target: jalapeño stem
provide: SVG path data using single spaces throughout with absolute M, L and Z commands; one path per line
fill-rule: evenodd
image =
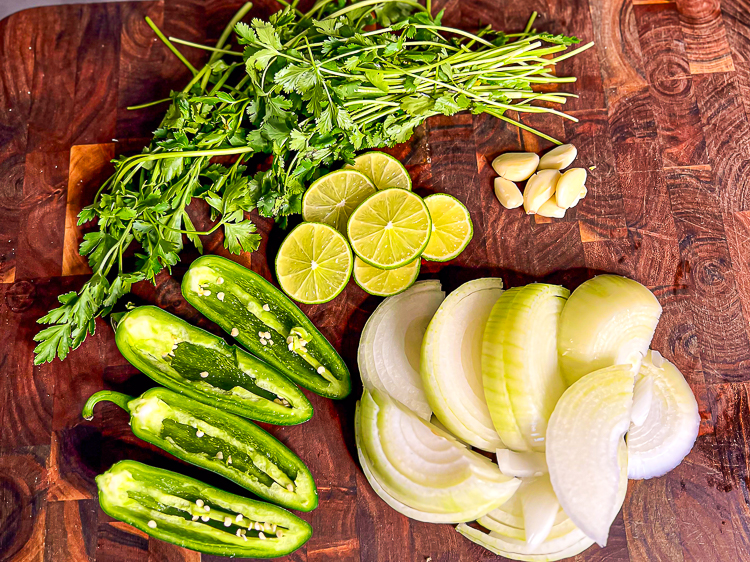
M 103 390 L 94 394 L 89 398 L 84 406 L 82 413 L 83 417 L 87 420 L 93 419 L 93 411 L 96 404 L 102 401 L 109 401 L 114 403 L 123 409 L 129 412 L 128 403 L 135 399 L 128 395 L 114 391 Z

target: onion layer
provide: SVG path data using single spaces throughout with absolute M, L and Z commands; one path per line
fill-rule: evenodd
M 621 493 L 623 481 L 627 482 L 627 450 L 623 438 L 630 425 L 634 383 L 634 374 L 630 365 L 615 365 L 586 375 L 568 388 L 560 399 L 550 419 L 547 432 L 547 461 L 551 482 L 558 499 L 565 512 L 580 529 L 602 547 L 606 545 L 610 527 L 620 508 L 625 495 Z
M 503 446 L 493 424 L 485 398 L 482 379 L 481 362 L 482 343 L 484 328 L 493 306 L 502 293 L 502 280 L 498 278 L 485 278 L 467 282 L 451 293 L 442 303 L 433 317 L 427 329 L 422 346 L 421 375 L 427 399 L 438 420 L 456 437 L 474 447 L 487 451 L 492 451 Z
M 506 446 L 517 451 L 543 451 L 547 421 L 565 387 L 558 366 L 557 341 L 559 318 L 569 292 L 560 286 L 535 283 L 505 291 L 495 304 L 485 327 L 482 351 L 482 370 L 485 395 L 493 422 L 500 437 Z
M 647 414 L 640 425 L 632 423 L 627 436 L 628 450 L 628 477 L 632 479 L 645 479 L 663 475 L 677 466 L 690 451 L 698 435 L 700 420 L 698 404 L 688 384 L 676 366 L 661 357 L 657 352 L 649 351 L 640 369 L 636 386 L 649 379 L 653 382 L 652 397 Z
M 632 363 L 638 371 L 642 357 L 646 354 L 661 314 L 662 308 L 655 296 L 645 287 L 636 281 L 616 275 L 601 275 L 584 282 L 570 296 L 562 312 L 558 345 L 561 369 L 566 382 L 569 386 L 588 373 L 612 365 Z
M 473 520 L 485 514 L 508 500 L 520 485 L 520 480 L 503 475 L 489 459 L 471 451 L 443 431 L 423 420 L 378 390 L 371 392 L 365 391 L 357 410 L 357 445 L 368 477 L 377 493 L 383 493 L 395 501 L 387 503 L 406 515 L 425 521 L 444 522 L 459 522 Z
M 381 390 L 403 404 L 425 420 L 430 420 L 431 410 L 424 392 L 420 375 L 420 353 L 424 334 L 431 319 L 445 297 L 438 281 L 419 281 L 402 293 L 385 299 L 376 309 L 366 323 L 362 333 L 358 350 L 358 365 L 365 388 Z

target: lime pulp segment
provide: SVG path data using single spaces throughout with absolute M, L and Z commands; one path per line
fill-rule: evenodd
M 302 223 L 290 232 L 282 243 L 276 258 L 276 271 L 280 286 L 290 297 L 299 302 L 309 304 L 317 304 L 330 301 L 341 292 L 349 280 L 353 263 L 353 257 L 349 245 L 343 235 L 329 225 L 318 223 Z

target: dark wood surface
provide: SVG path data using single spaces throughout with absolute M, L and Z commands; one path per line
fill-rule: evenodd
M 574 559 L 578 562 L 750 561 L 750 141 L 750 4 L 742 0 L 685 0 L 677 3 L 658 0 L 452 0 L 445 4 L 447 22 L 473 30 L 480 22 L 511 30 L 521 28 L 532 10 L 540 11 L 539 27 L 597 41 L 596 48 L 562 65 L 558 72 L 580 77 L 573 90 L 581 96 L 566 106 L 578 123 L 545 116 L 527 121 L 579 147 L 578 165 L 596 166 L 588 181 L 589 196 L 562 220 L 537 219 L 500 208 L 492 193 L 490 160 L 504 150 L 545 150 L 549 144 L 487 117 L 432 118 L 408 143 L 392 151 L 407 164 L 419 192 L 447 191 L 467 203 L 475 224 L 474 241 L 458 259 L 445 265 L 424 264 L 422 278 L 438 277 L 449 291 L 468 279 L 501 274 L 508 287 L 539 279 L 573 287 L 600 271 L 630 275 L 654 291 L 665 309 L 652 346 L 681 368 L 699 400 L 702 421 L 700 438 L 684 463 L 665 477 L 632 483 L 605 550 L 594 547 Z M 129 113 L 125 106 L 159 98 L 186 83 L 187 73 L 144 24 L 147 14 L 168 34 L 197 41 L 214 40 L 240 3 L 236 0 L 170 0 L 157 2 L 39 8 L 18 13 L 0 23 L 0 438 L 0 562 L 214 562 L 221 560 L 164 544 L 104 515 L 97 505 L 94 476 L 124 457 L 185 471 L 233 490 L 214 476 L 182 465 L 132 436 L 123 411 L 103 406 L 92 423 L 80 419 L 85 398 L 102 387 L 138 393 L 152 385 L 119 355 L 108 323 L 99 320 L 97 333 L 63 363 L 32 366 L 34 322 L 52 306 L 58 293 L 80 287 L 89 269 L 75 252 L 81 236 L 73 219 L 109 172 L 109 158 L 144 146 L 164 107 Z M 320 507 L 305 517 L 314 525 L 314 537 L 289 561 L 440 562 L 500 560 L 459 536 L 450 526 L 413 522 L 392 511 L 372 492 L 355 460 L 352 430 L 353 407 L 361 388 L 356 371 L 356 350 L 361 327 L 379 301 L 352 285 L 328 305 L 303 308 L 346 358 L 356 382 L 351 398 L 337 403 L 308 394 L 315 407 L 314 419 L 301 427 L 270 429 L 309 465 L 320 489 Z M 181 299 L 178 282 L 193 254 L 187 251 L 172 277 L 161 275 L 158 286 L 136 286 L 132 300 L 157 304 L 203 326 L 212 327 Z M 264 242 L 259 252 L 234 258 L 271 279 L 270 259 L 284 234 L 261 220 Z M 252 15 L 268 15 L 273 0 L 262 0 Z M 219 238 L 207 242 L 207 252 L 223 253 Z M 191 61 L 201 62 L 201 53 L 184 49 Z

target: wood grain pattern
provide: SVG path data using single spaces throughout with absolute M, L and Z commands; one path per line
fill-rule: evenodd
M 445 10 L 445 23 L 471 29 L 486 23 L 508 30 L 522 28 L 532 10 L 539 11 L 538 27 L 555 33 L 566 32 L 597 43 L 595 48 L 560 65 L 556 72 L 580 77 L 572 89 L 581 96 L 565 105 L 577 122 L 553 116 L 509 115 L 575 144 L 579 150 L 577 165 L 590 167 L 587 198 L 559 222 L 499 208 L 492 191 L 492 158 L 511 150 L 546 150 L 550 144 L 486 116 L 436 117 L 417 129 L 410 142 L 389 149 L 410 171 L 418 194 L 446 191 L 461 199 L 471 211 L 476 235 L 465 253 L 448 264 L 424 262 L 421 277 L 439 279 L 447 291 L 478 276 L 501 276 L 508 287 L 540 279 L 573 288 L 596 273 L 611 272 L 634 277 L 654 291 L 664 311 L 652 345 L 682 370 L 698 399 L 701 416 L 700 438 L 683 464 L 664 478 L 632 483 L 605 550 L 593 547 L 572 559 L 578 562 L 750 562 L 750 251 L 750 4 L 745 0 L 540 0 L 531 4 L 508 0 L 436 0 L 433 7 Z M 237 493 L 242 491 L 215 475 L 187 466 L 133 436 L 123 411 L 102 403 L 90 423 L 79 417 L 87 396 L 103 387 L 137 395 L 154 384 L 121 358 L 107 320 L 97 319 L 97 333 L 63 363 L 33 367 L 35 320 L 52 307 L 59 293 L 81 287 L 89 268 L 76 249 L 89 225 L 76 226 L 75 216 L 111 169 L 111 157 L 140 151 L 163 115 L 164 105 L 131 113 L 125 107 L 164 97 L 185 85 L 188 75 L 142 20 L 147 15 L 168 34 L 203 43 L 214 41 L 243 0 L 157 0 L 137 3 L 73 5 L 22 11 L 0 22 L 0 436 L 0 562 L 218 562 L 224 558 L 202 555 L 160 542 L 104 514 L 98 506 L 94 477 L 120 459 L 131 458 L 187 473 Z M 294 428 L 264 426 L 308 463 L 319 487 L 320 508 L 302 516 L 316 528 L 312 540 L 285 561 L 452 562 L 503 560 L 462 538 L 449 526 L 413 522 L 395 513 L 371 490 L 358 465 L 352 427 L 354 405 L 362 387 L 355 370 L 359 333 L 380 300 L 351 284 L 333 303 L 301 307 L 337 347 L 354 374 L 353 396 L 336 403 L 307 393 L 316 410 L 312 421 Z M 158 305 L 215 333 L 222 333 L 182 299 L 178 284 L 195 250 L 186 247 L 182 263 L 150 284 L 136 285 L 130 300 Z M 264 240 L 258 253 L 231 257 L 274 282 L 273 257 L 285 233 L 252 213 Z M 274 0 L 258 0 L 250 17 L 265 17 L 277 9 Z M 206 207 L 196 203 L 188 209 L 197 227 L 208 225 Z M 227 255 L 218 232 L 203 242 L 207 252 Z M 185 57 L 198 65 L 206 58 L 202 52 L 184 46 Z

